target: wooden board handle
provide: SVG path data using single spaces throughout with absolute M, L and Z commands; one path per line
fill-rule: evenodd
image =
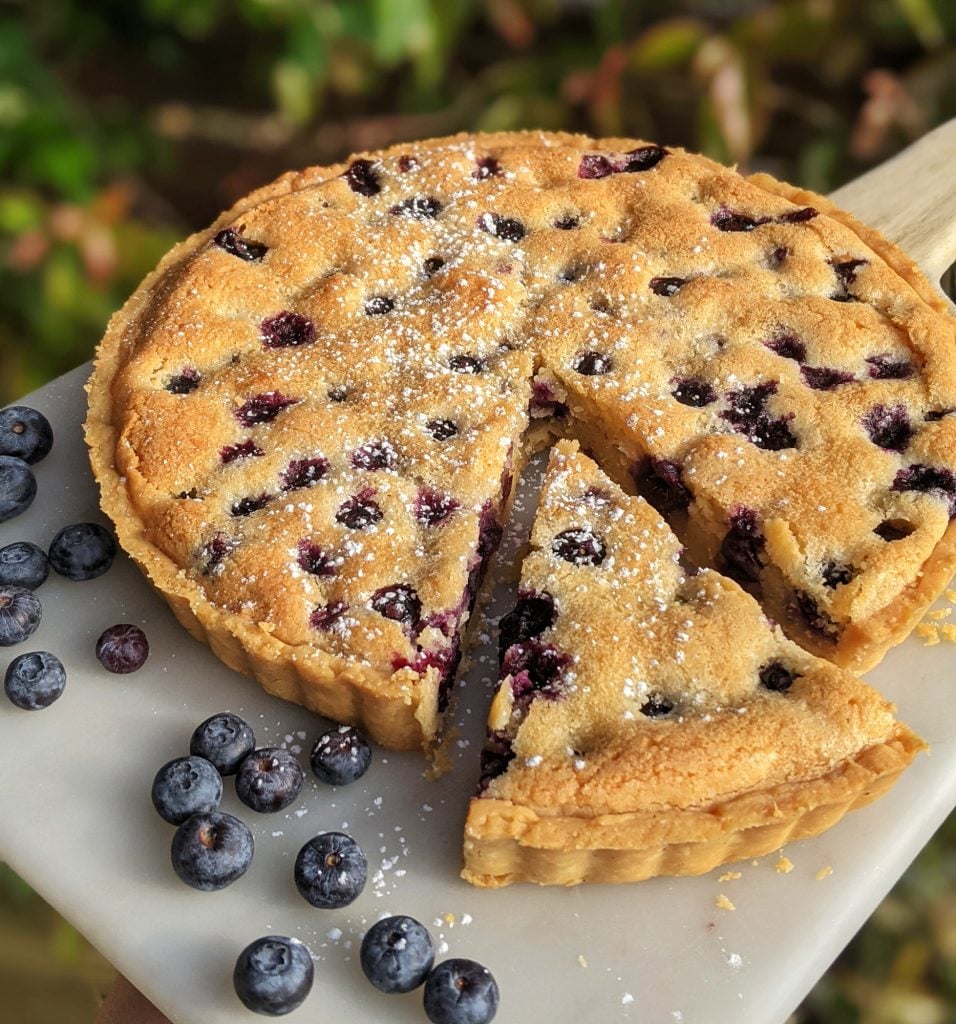
M 830 198 L 837 204 L 880 231 L 907 252 L 921 267 L 935 285 L 956 259 L 956 118 L 934 130 L 894 157 L 834 192 Z

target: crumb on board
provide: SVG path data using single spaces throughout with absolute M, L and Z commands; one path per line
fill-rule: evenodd
M 719 909 L 730 911 L 734 911 L 736 908 L 734 904 L 725 894 L 720 893 L 715 901 L 715 906 Z
M 924 646 L 932 646 L 940 643 L 939 627 L 930 623 L 921 623 L 916 626 L 915 632 L 924 642 Z
M 946 599 L 951 603 L 956 604 L 956 589 L 948 589 L 945 593 Z
M 577 958 L 577 963 L 583 968 L 588 968 L 588 963 L 585 957 L 579 954 Z
M 741 879 L 743 873 L 739 871 L 728 871 L 718 877 L 718 882 L 722 883 L 728 881 Z
M 935 622 L 939 622 L 949 617 L 952 614 L 953 608 L 943 608 L 931 612 L 926 616 L 929 621 Z
M 775 863 L 774 866 L 775 870 L 779 873 L 785 874 L 790 872 L 794 869 L 794 865 L 787 856 L 781 855 Z
M 940 626 L 940 632 L 943 639 L 949 643 L 956 643 L 956 624 L 947 623 Z
M 821 868 L 815 875 L 815 879 L 819 881 L 824 879 L 831 875 L 833 870 L 831 866 L 828 865 Z

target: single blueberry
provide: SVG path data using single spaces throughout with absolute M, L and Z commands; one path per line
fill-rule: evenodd
M 380 521 L 384 517 L 381 508 L 370 496 L 375 492 L 369 488 L 364 491 L 346 500 L 338 509 L 335 516 L 337 522 L 346 527 L 353 530 L 362 530 Z
M 827 588 L 832 589 L 851 582 L 856 572 L 852 566 L 831 560 L 824 565 L 821 573 L 824 584 Z
M 680 465 L 670 460 L 651 458 L 646 458 L 639 461 L 634 468 L 633 476 L 637 492 L 643 498 L 657 511 L 664 515 L 689 507 L 694 498 L 683 479 Z
M 302 314 L 287 310 L 283 310 L 261 322 L 261 334 L 264 346 L 270 348 L 298 347 L 312 343 L 315 338 L 316 331 L 314 322 Z
M 414 627 L 419 621 L 421 614 L 421 601 L 416 591 L 411 587 L 405 584 L 396 584 L 381 588 L 373 594 L 370 602 L 372 609 L 386 618 Z
M 671 392 L 674 398 L 683 405 L 691 407 L 704 407 L 717 401 L 717 394 L 714 388 L 707 382 L 698 378 L 686 377 L 679 377 L 672 381 L 673 387 Z
M 506 241 L 515 243 L 521 241 L 527 232 L 523 223 L 517 219 L 505 217 L 496 213 L 484 213 L 478 220 L 478 228 L 496 237 Z
M 640 708 L 642 714 L 650 718 L 656 718 L 666 716 L 672 712 L 675 705 L 670 701 L 658 695 L 652 695 L 648 699 Z
M 237 796 L 248 807 L 259 812 L 268 813 L 279 811 L 290 805 L 298 796 L 303 786 L 304 774 L 296 758 L 286 750 L 274 747 L 264 747 L 256 750 L 245 758 L 239 767 L 235 784 Z
M 606 547 L 603 541 L 588 528 L 575 528 L 563 531 L 554 537 L 552 544 L 552 550 L 555 555 L 575 565 L 584 566 L 599 566 L 603 561 L 606 554 Z
M 240 499 L 231 505 L 230 510 L 230 515 L 237 518 L 246 517 L 266 507 L 272 501 L 272 496 L 266 492 L 261 494 L 248 496 Z
M 249 1010 L 263 1015 L 276 1016 L 287 1014 L 300 1006 L 312 989 L 314 977 L 314 967 L 311 954 L 307 946 L 298 940 L 278 935 L 268 935 L 253 941 L 238 956 L 233 975 L 233 983 L 237 996 Z
M 192 815 L 179 826 L 173 838 L 171 848 L 171 860 L 174 871 L 182 881 L 196 889 L 203 891 L 214 891 L 226 887 L 244 874 L 250 865 L 254 850 L 254 841 L 251 831 L 241 820 L 223 812 L 214 811 Z
M 574 360 L 573 368 L 577 373 L 587 376 L 597 376 L 609 374 L 613 367 L 613 361 L 610 356 L 593 350 L 589 350 L 578 355 Z
M 17 586 L 32 590 L 37 589 L 49 576 L 49 561 L 45 552 L 32 542 L 15 542 L 0 548 L 0 586 Z
M 38 628 L 42 615 L 42 605 L 34 593 L 26 588 L 13 586 L 0 587 L 0 646 L 12 646 L 28 639 Z
M 519 591 L 518 602 L 513 610 L 499 620 L 499 660 L 503 659 L 506 652 L 513 645 L 539 636 L 553 625 L 557 615 L 554 599 L 549 593 L 530 590 Z
M 68 526 L 59 531 L 51 543 L 48 554 L 51 567 L 58 573 L 74 581 L 84 581 L 93 579 L 103 574 L 110 568 L 117 552 L 117 545 L 111 533 L 97 523 L 76 523 Z
M 7 455 L 0 455 L 0 523 L 7 521 L 23 513 L 32 504 L 37 492 L 37 482 L 31 469 L 22 459 Z
M 311 627 L 327 632 L 332 632 L 344 625 L 343 620 L 348 610 L 348 605 L 343 602 L 335 602 L 322 606 L 316 607 L 310 615 L 309 623 Z
M 12 456 L 20 459 L 30 465 L 37 463 L 47 456 L 52 448 L 54 438 L 52 428 L 46 417 L 37 410 L 26 406 L 13 406 L 0 411 L 0 455 Z
M 721 544 L 720 551 L 726 574 L 738 582 L 755 582 L 759 580 L 764 566 L 762 554 L 766 541 L 762 531 L 759 517 L 756 511 L 745 507 L 738 507 L 730 517 L 730 527 Z
M 461 505 L 457 500 L 435 489 L 426 486 L 420 489 L 414 507 L 415 517 L 423 527 L 432 527 L 443 524 Z
M 787 332 L 777 335 L 764 343 L 769 348 L 781 357 L 791 359 L 799 363 L 804 363 L 807 354 L 805 342 L 795 334 Z
M 387 296 L 381 295 L 377 295 L 369 298 L 366 302 L 364 308 L 365 315 L 373 316 L 386 315 L 394 310 L 395 304 L 394 300 Z
M 208 718 L 196 727 L 192 735 L 189 748 L 191 754 L 208 760 L 222 776 L 236 774 L 241 764 L 255 749 L 255 737 L 252 729 L 241 717 L 229 712 L 221 712 Z
M 351 836 L 340 832 L 327 832 L 313 837 L 302 848 L 296 858 L 294 869 L 294 877 L 299 893 L 313 906 L 325 909 L 337 909 L 351 904 L 361 893 L 367 880 L 367 860 L 360 847 Z
M 186 395 L 191 393 L 196 390 L 199 386 L 201 379 L 199 371 L 192 367 L 185 367 L 181 373 L 171 376 L 167 381 L 165 386 L 166 390 L 172 394 L 181 395 Z
M 442 441 L 450 439 L 458 434 L 458 427 L 454 421 L 447 419 L 435 419 L 430 421 L 425 425 L 428 431 L 435 440 Z
M 425 1012 L 432 1024 L 488 1024 L 496 1014 L 500 996 L 498 985 L 488 969 L 471 959 L 453 958 L 442 962 L 433 969 L 426 980 L 423 999 Z
M 353 451 L 351 455 L 351 463 L 354 468 L 367 471 L 396 469 L 399 454 L 388 439 L 377 439 L 368 442 Z
M 711 224 L 720 230 L 726 232 L 748 232 L 768 222 L 771 218 L 765 217 L 753 217 L 749 215 L 721 207 L 713 213 L 710 219 Z
M 767 689 L 773 692 L 785 692 L 790 689 L 795 679 L 799 678 L 799 674 L 793 671 L 778 661 L 771 661 L 759 669 L 759 682 Z
M 237 443 L 224 446 L 220 449 L 220 459 L 223 465 L 228 465 L 239 460 L 252 457 L 261 457 L 265 454 L 263 450 L 257 446 L 255 442 L 251 437 L 245 440 Z
M 268 246 L 263 243 L 241 236 L 234 228 L 224 228 L 213 238 L 214 244 L 221 248 L 226 252 L 246 262 L 260 262 L 268 252 Z
M 815 390 L 830 391 L 842 384 L 853 382 L 854 378 L 852 373 L 833 368 L 808 366 L 804 365 L 801 369 L 801 376 L 808 387 Z
M 174 758 L 157 770 L 151 789 L 152 802 L 159 815 L 166 821 L 177 826 L 193 815 L 217 810 L 222 797 L 222 779 L 215 767 L 209 761 L 197 756 Z
M 433 196 L 415 196 L 407 199 L 402 202 L 391 207 L 389 212 L 394 215 L 406 215 L 416 219 L 434 219 L 439 215 L 442 209 L 442 202 Z
M 335 557 L 319 545 L 305 537 L 299 543 L 297 549 L 298 553 L 297 563 L 302 570 L 317 577 L 327 577 L 335 575 L 338 562 Z
M 657 295 L 664 297 L 672 297 L 677 294 L 681 287 L 686 283 L 686 279 L 677 277 L 654 277 L 649 282 L 650 289 Z
M 367 739 L 353 726 L 342 725 L 323 733 L 318 739 L 311 750 L 310 761 L 312 769 L 317 778 L 330 785 L 345 785 L 353 782 L 365 774 L 370 765 L 372 757 L 372 751 Z
M 234 415 L 243 426 L 250 427 L 267 423 L 274 421 L 283 410 L 298 403 L 300 399 L 293 397 L 287 396 L 277 391 L 269 391 L 252 396 L 234 411 Z
M 13 704 L 24 710 L 36 710 L 48 707 L 62 695 L 66 684 L 66 673 L 63 665 L 57 657 L 47 652 L 40 651 L 23 654 L 13 659 L 6 670 L 4 682 L 5 693 Z
M 282 490 L 285 491 L 311 487 L 325 477 L 329 468 L 329 460 L 322 456 L 310 458 L 293 460 L 281 474 Z
M 391 916 L 379 921 L 368 930 L 361 943 L 360 960 L 364 974 L 374 987 L 385 993 L 405 993 L 413 990 L 423 983 L 431 970 L 434 960 L 434 947 L 429 932 L 420 922 L 408 916 Z
M 379 176 L 375 170 L 373 161 L 365 159 L 357 159 L 352 162 L 343 174 L 350 189 L 358 194 L 369 197 L 380 192 L 381 188 Z
M 138 626 L 123 623 L 108 627 L 97 640 L 95 651 L 97 658 L 108 671 L 117 674 L 126 674 L 136 671 L 142 667 L 149 655 L 149 644 L 144 632 Z

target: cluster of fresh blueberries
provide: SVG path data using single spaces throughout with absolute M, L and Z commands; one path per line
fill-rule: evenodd
M 262 813 L 281 811 L 297 799 L 304 783 L 304 772 L 292 753 L 277 747 L 257 747 L 252 727 L 234 713 L 220 712 L 201 723 L 191 736 L 189 756 L 172 759 L 156 772 L 151 791 L 153 805 L 163 819 L 177 827 L 171 846 L 172 867 L 180 879 L 197 890 L 221 890 L 245 874 L 255 849 L 251 830 L 240 819 L 219 810 L 225 776 L 235 775 L 236 796 L 248 808 Z M 485 1024 L 495 1016 L 499 997 L 498 985 L 486 967 L 468 959 L 449 959 L 434 967 L 434 947 L 427 929 L 412 917 L 400 916 L 380 920 L 364 935 L 360 963 L 370 983 L 385 993 L 406 993 L 424 984 L 424 1009 L 432 1024 Z M 97 523 L 76 523 L 59 530 L 46 551 L 31 542 L 19 541 L 0 548 L 0 648 L 24 643 L 38 629 L 43 608 L 35 592 L 53 571 L 74 581 L 92 580 L 108 571 L 118 550 L 113 536 Z M 240 953 L 234 971 L 234 990 L 247 1008 L 269 1016 L 286 1014 L 300 1005 L 311 990 L 315 971 L 308 947 L 294 939 L 272 935 L 258 939 Z M 354 838 L 342 832 L 325 832 L 310 839 L 300 850 L 293 869 L 297 890 L 313 907 L 333 909 L 349 906 L 365 888 L 368 872 L 367 858 Z M 43 413 L 23 405 L 0 410 L 0 524 L 27 511 L 37 494 L 37 482 L 31 467 L 50 454 L 54 431 Z M 16 707 L 31 711 L 51 706 L 64 692 L 67 676 L 61 660 L 47 651 L 19 654 L 7 668 L 3 685 L 7 696 Z M 309 755 L 312 771 L 321 782 L 340 787 L 358 780 L 370 766 L 373 751 L 360 732 L 349 726 L 336 726 L 319 737 Z M 147 637 L 135 624 L 117 624 L 105 630 L 96 643 L 96 658 L 112 673 L 129 673 L 143 666 L 149 652 Z
M 499 1000 L 499 988 L 489 970 L 471 959 L 453 958 L 434 966 L 434 946 L 428 930 L 414 918 L 400 915 L 380 920 L 368 930 L 361 945 L 360 962 L 365 975 L 374 987 L 387 994 L 408 993 L 424 984 L 423 1004 L 427 1017 L 434 1024 L 488 1024 L 495 1016 Z M 271 1016 L 283 1015 L 299 1007 L 311 991 L 314 978 L 314 967 L 308 946 L 293 938 L 271 934 L 255 940 L 239 954 L 233 976 L 235 990 L 246 1007 L 256 1012 Z
M 74 523 L 59 530 L 46 551 L 29 541 L 18 541 L 0 548 L 0 647 L 15 646 L 28 640 L 40 626 L 43 608 L 35 591 L 46 581 L 51 570 L 73 581 L 86 581 L 100 576 L 110 568 L 117 552 L 116 542 L 106 529 L 95 523 Z M 36 478 L 31 467 L 47 456 L 53 447 L 53 432 L 47 417 L 28 406 L 14 406 L 0 411 L 0 523 L 10 520 L 28 510 L 38 492 Z M 7 667 L 4 678 L 4 691 L 12 703 L 25 711 L 47 708 L 64 693 L 67 672 L 59 658 L 47 651 L 34 651 L 16 656 Z M 125 673 L 139 669 L 147 658 L 148 644 L 142 630 L 133 625 L 121 624 L 107 628 L 96 643 L 96 655 L 110 672 Z
M 298 798 L 306 777 L 296 757 L 280 747 L 258 747 L 251 725 L 232 712 L 220 712 L 203 721 L 192 733 L 188 755 L 166 762 L 155 775 L 151 792 L 152 804 L 163 819 L 177 827 L 171 846 L 171 864 L 179 879 L 201 892 L 223 889 L 245 874 L 254 856 L 252 831 L 239 818 L 219 810 L 225 776 L 235 776 L 236 797 L 251 810 L 268 814 L 286 808 Z M 381 920 L 368 931 L 361 946 L 361 966 L 372 985 L 386 993 L 406 993 L 424 984 L 424 1008 L 432 1024 L 484 1024 L 494 1018 L 500 993 L 490 971 L 471 960 L 450 959 L 434 967 L 434 947 L 427 929 L 412 918 L 402 916 Z M 269 1016 L 284 1015 L 300 1006 L 313 986 L 314 970 L 311 952 L 295 938 L 271 935 L 254 940 L 238 956 L 233 977 L 235 992 L 248 1009 Z M 346 833 L 334 831 L 316 835 L 302 845 L 292 871 L 297 890 L 311 906 L 335 910 L 349 905 L 362 893 L 368 877 L 368 861 L 358 843 Z M 336 726 L 319 736 L 310 753 L 310 766 L 317 779 L 332 786 L 348 785 L 362 777 L 371 764 L 372 750 L 364 736 L 352 726 Z

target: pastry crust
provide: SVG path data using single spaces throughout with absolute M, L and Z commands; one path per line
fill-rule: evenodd
M 835 771 L 810 782 L 786 784 L 756 794 L 750 793 L 699 810 L 605 815 L 592 818 L 570 815 L 545 815 L 534 809 L 495 799 L 473 799 L 465 827 L 463 879 L 481 887 L 499 887 L 519 882 L 569 886 L 587 882 L 621 883 L 639 881 L 662 875 L 701 875 L 724 863 L 762 856 L 794 841 L 819 834 L 836 824 L 848 811 L 863 807 L 886 792 L 924 744 L 903 726 L 898 734 L 843 763 Z
M 519 881 L 569 885 L 587 881 L 635 881 L 658 874 L 697 874 L 729 860 L 762 855 L 793 839 L 816 834 L 887 789 L 924 743 L 893 718 L 893 707 L 853 675 L 803 652 L 763 618 L 755 602 L 734 583 L 706 570 L 687 576 L 679 561 L 680 545 L 661 518 L 640 498 L 626 496 L 570 441 L 554 448 L 522 574 L 518 608 L 503 624 L 503 679 L 492 707 L 481 791 L 472 801 L 465 829 L 465 879 L 493 887 Z M 570 532 L 578 547 L 561 547 Z
M 632 473 L 648 459 L 675 465 L 692 495 L 686 540 L 703 563 L 721 565 L 722 539 L 737 505 L 757 508 L 765 534 L 762 600 L 797 640 L 838 664 L 865 669 L 905 634 L 956 566 L 956 537 L 944 493 L 895 487 L 908 464 L 947 468 L 956 445 L 954 332 L 941 302 L 906 256 L 823 199 L 760 176 L 746 179 L 701 157 L 633 141 L 537 132 L 430 139 L 279 177 L 172 250 L 112 320 L 94 361 L 86 433 L 102 503 L 123 545 L 187 628 L 230 666 L 257 678 L 268 691 L 342 721 L 356 722 L 386 747 L 409 748 L 433 741 L 456 638 L 465 629 L 480 533 L 507 504 L 506 487 L 529 415 L 568 406 L 555 428 L 589 439 L 618 482 L 633 489 Z M 311 520 L 304 497 L 282 516 L 277 502 L 238 521 L 227 512 L 266 489 L 307 440 L 332 462 L 328 478 L 309 492 L 330 515 L 362 483 L 342 451 L 377 433 L 395 442 L 406 468 L 374 472 L 374 487 L 387 496 L 391 532 L 371 530 L 361 566 L 334 525 Z M 731 415 L 736 383 L 771 379 L 776 389 L 763 416 L 799 427 L 801 450 L 790 460 L 799 508 L 773 484 L 787 452 L 755 446 Z M 802 385 L 800 364 L 767 349 L 768 331 L 800 331 L 811 364 L 826 359 L 855 378 L 831 393 Z M 425 420 L 449 401 L 474 430 L 453 460 L 402 428 Z M 421 593 L 422 619 L 408 627 L 369 612 L 371 583 L 391 584 L 396 571 Z M 904 453 L 871 445 L 859 426 L 874 404 L 904 407 L 915 427 Z M 419 488 L 446 488 L 460 507 L 437 534 L 420 528 L 410 510 Z M 345 561 L 338 579 L 306 578 L 295 567 L 296 543 L 315 537 Z M 265 323 L 289 309 L 318 323 L 317 343 L 270 348 Z M 674 373 L 706 372 L 720 397 L 706 410 L 673 401 Z M 240 430 L 242 405 L 279 392 L 295 401 L 268 420 Z M 573 368 L 582 350 L 604 346 L 626 373 L 584 376 Z M 357 625 L 330 635 L 309 626 L 314 610 L 348 604 Z M 239 259 L 214 241 L 229 229 L 268 247 L 262 260 Z M 852 560 L 853 579 L 831 592 L 814 573 L 830 557 Z M 209 571 L 200 553 L 235 526 L 241 547 Z M 798 589 L 840 634 L 815 632 L 792 610 Z M 169 378 L 195 366 L 203 381 L 189 394 L 170 394 Z M 464 382 L 447 368 L 461 353 L 482 360 L 482 372 Z M 363 397 L 333 408 L 322 391 L 344 380 Z M 830 292 L 847 284 L 833 266 L 849 260 L 854 302 L 832 302 Z M 905 520 L 911 534 L 893 542 L 873 538 L 874 526 Z M 383 293 L 397 304 L 394 316 L 363 315 L 362 304 Z M 633 150 L 665 154 L 648 168 L 618 171 Z M 726 211 L 756 218 L 756 230 L 726 230 Z M 225 462 L 224 449 L 246 443 L 263 455 Z M 615 173 L 589 178 L 580 169 L 595 159 L 610 161 Z M 655 293 L 652 281 L 674 277 L 684 282 L 671 297 Z M 715 469 L 721 457 L 746 465 L 724 481 Z M 840 515 L 822 519 L 813 511 L 840 496 Z M 362 186 L 365 163 L 376 178 L 376 194 Z M 435 217 L 418 201 L 434 197 L 442 204 Z M 420 269 L 438 255 L 445 266 L 429 275 Z M 701 330 L 724 331 L 725 347 Z M 842 465 L 858 470 L 847 488 Z

